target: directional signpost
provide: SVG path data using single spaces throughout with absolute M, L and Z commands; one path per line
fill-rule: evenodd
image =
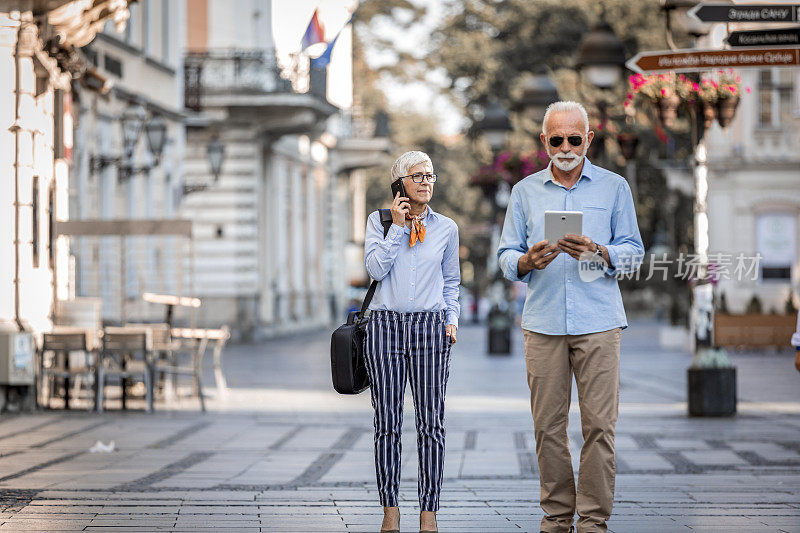
M 757 23 L 772 22 L 800 22 L 800 4 L 740 4 L 704 2 L 689 10 L 688 15 L 703 23 L 723 22 L 728 23 L 734 23 L 753 22 Z
M 748 46 L 777 46 L 800 45 L 800 27 L 795 28 L 789 28 L 765 30 L 743 31 L 735 31 L 730 33 L 725 41 L 732 47 Z
M 655 73 L 671 71 L 680 72 L 691 72 L 733 68 L 796 67 L 800 66 L 800 48 L 738 48 L 734 50 L 697 50 L 657 51 L 640 52 L 625 64 L 630 70 L 641 73 Z

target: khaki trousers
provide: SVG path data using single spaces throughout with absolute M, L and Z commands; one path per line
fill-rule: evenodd
M 606 521 L 611 515 L 613 505 L 616 465 L 614 441 L 619 399 L 619 367 L 621 327 L 606 331 L 580 335 L 547 335 L 524 330 L 527 376 L 531 394 L 531 403 L 541 487 L 540 505 L 545 514 L 540 529 L 549 533 L 566 533 L 572 524 L 575 511 L 579 515 L 577 533 L 607 532 Z M 568 419 L 571 396 L 571 383 L 573 373 L 576 381 L 584 442 L 581 452 L 577 490 L 575 485 L 567 434 Z

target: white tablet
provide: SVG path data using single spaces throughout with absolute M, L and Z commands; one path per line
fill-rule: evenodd
M 545 238 L 549 245 L 557 244 L 558 240 L 562 238 L 567 234 L 571 234 L 582 235 L 582 217 L 583 213 L 580 211 L 545 211 Z

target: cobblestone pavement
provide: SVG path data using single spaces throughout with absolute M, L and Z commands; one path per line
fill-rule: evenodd
M 224 397 L 208 386 L 210 411 L 198 414 L 196 400 L 184 399 L 151 415 L 136 411 L 103 413 L 51 411 L 0 418 L 0 530 L 101 531 L 378 531 L 381 513 L 375 490 L 369 394 L 345 398 L 330 391 L 327 333 L 322 333 L 230 348 L 225 361 L 230 390 Z M 621 411 L 617 434 L 618 471 L 614 514 L 608 525 L 613 532 L 732 531 L 800 532 L 800 375 L 793 370 L 791 353 L 734 354 L 739 376 L 739 415 L 730 419 L 692 419 L 685 417 L 685 371 L 690 355 L 654 349 L 655 324 L 635 322 L 623 335 Z M 464 326 L 454 351 L 447 404 L 447 454 L 439 524 L 441 532 L 539 531 L 537 467 L 519 333 L 511 357 L 487 357 L 483 328 Z M 417 531 L 416 452 L 412 404 L 407 396 L 401 493 L 402 531 Z M 581 439 L 578 412 L 574 406 L 569 429 L 573 459 L 577 469 Z M 97 441 L 116 441 L 114 453 L 89 453 L 89 448 Z

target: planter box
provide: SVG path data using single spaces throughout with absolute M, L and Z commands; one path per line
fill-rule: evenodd
M 730 416 L 736 413 L 737 398 L 736 367 L 727 368 L 691 368 L 687 369 L 688 397 L 688 408 L 690 416 Z
M 509 355 L 511 352 L 511 328 L 490 328 L 488 330 L 488 351 L 490 355 Z

